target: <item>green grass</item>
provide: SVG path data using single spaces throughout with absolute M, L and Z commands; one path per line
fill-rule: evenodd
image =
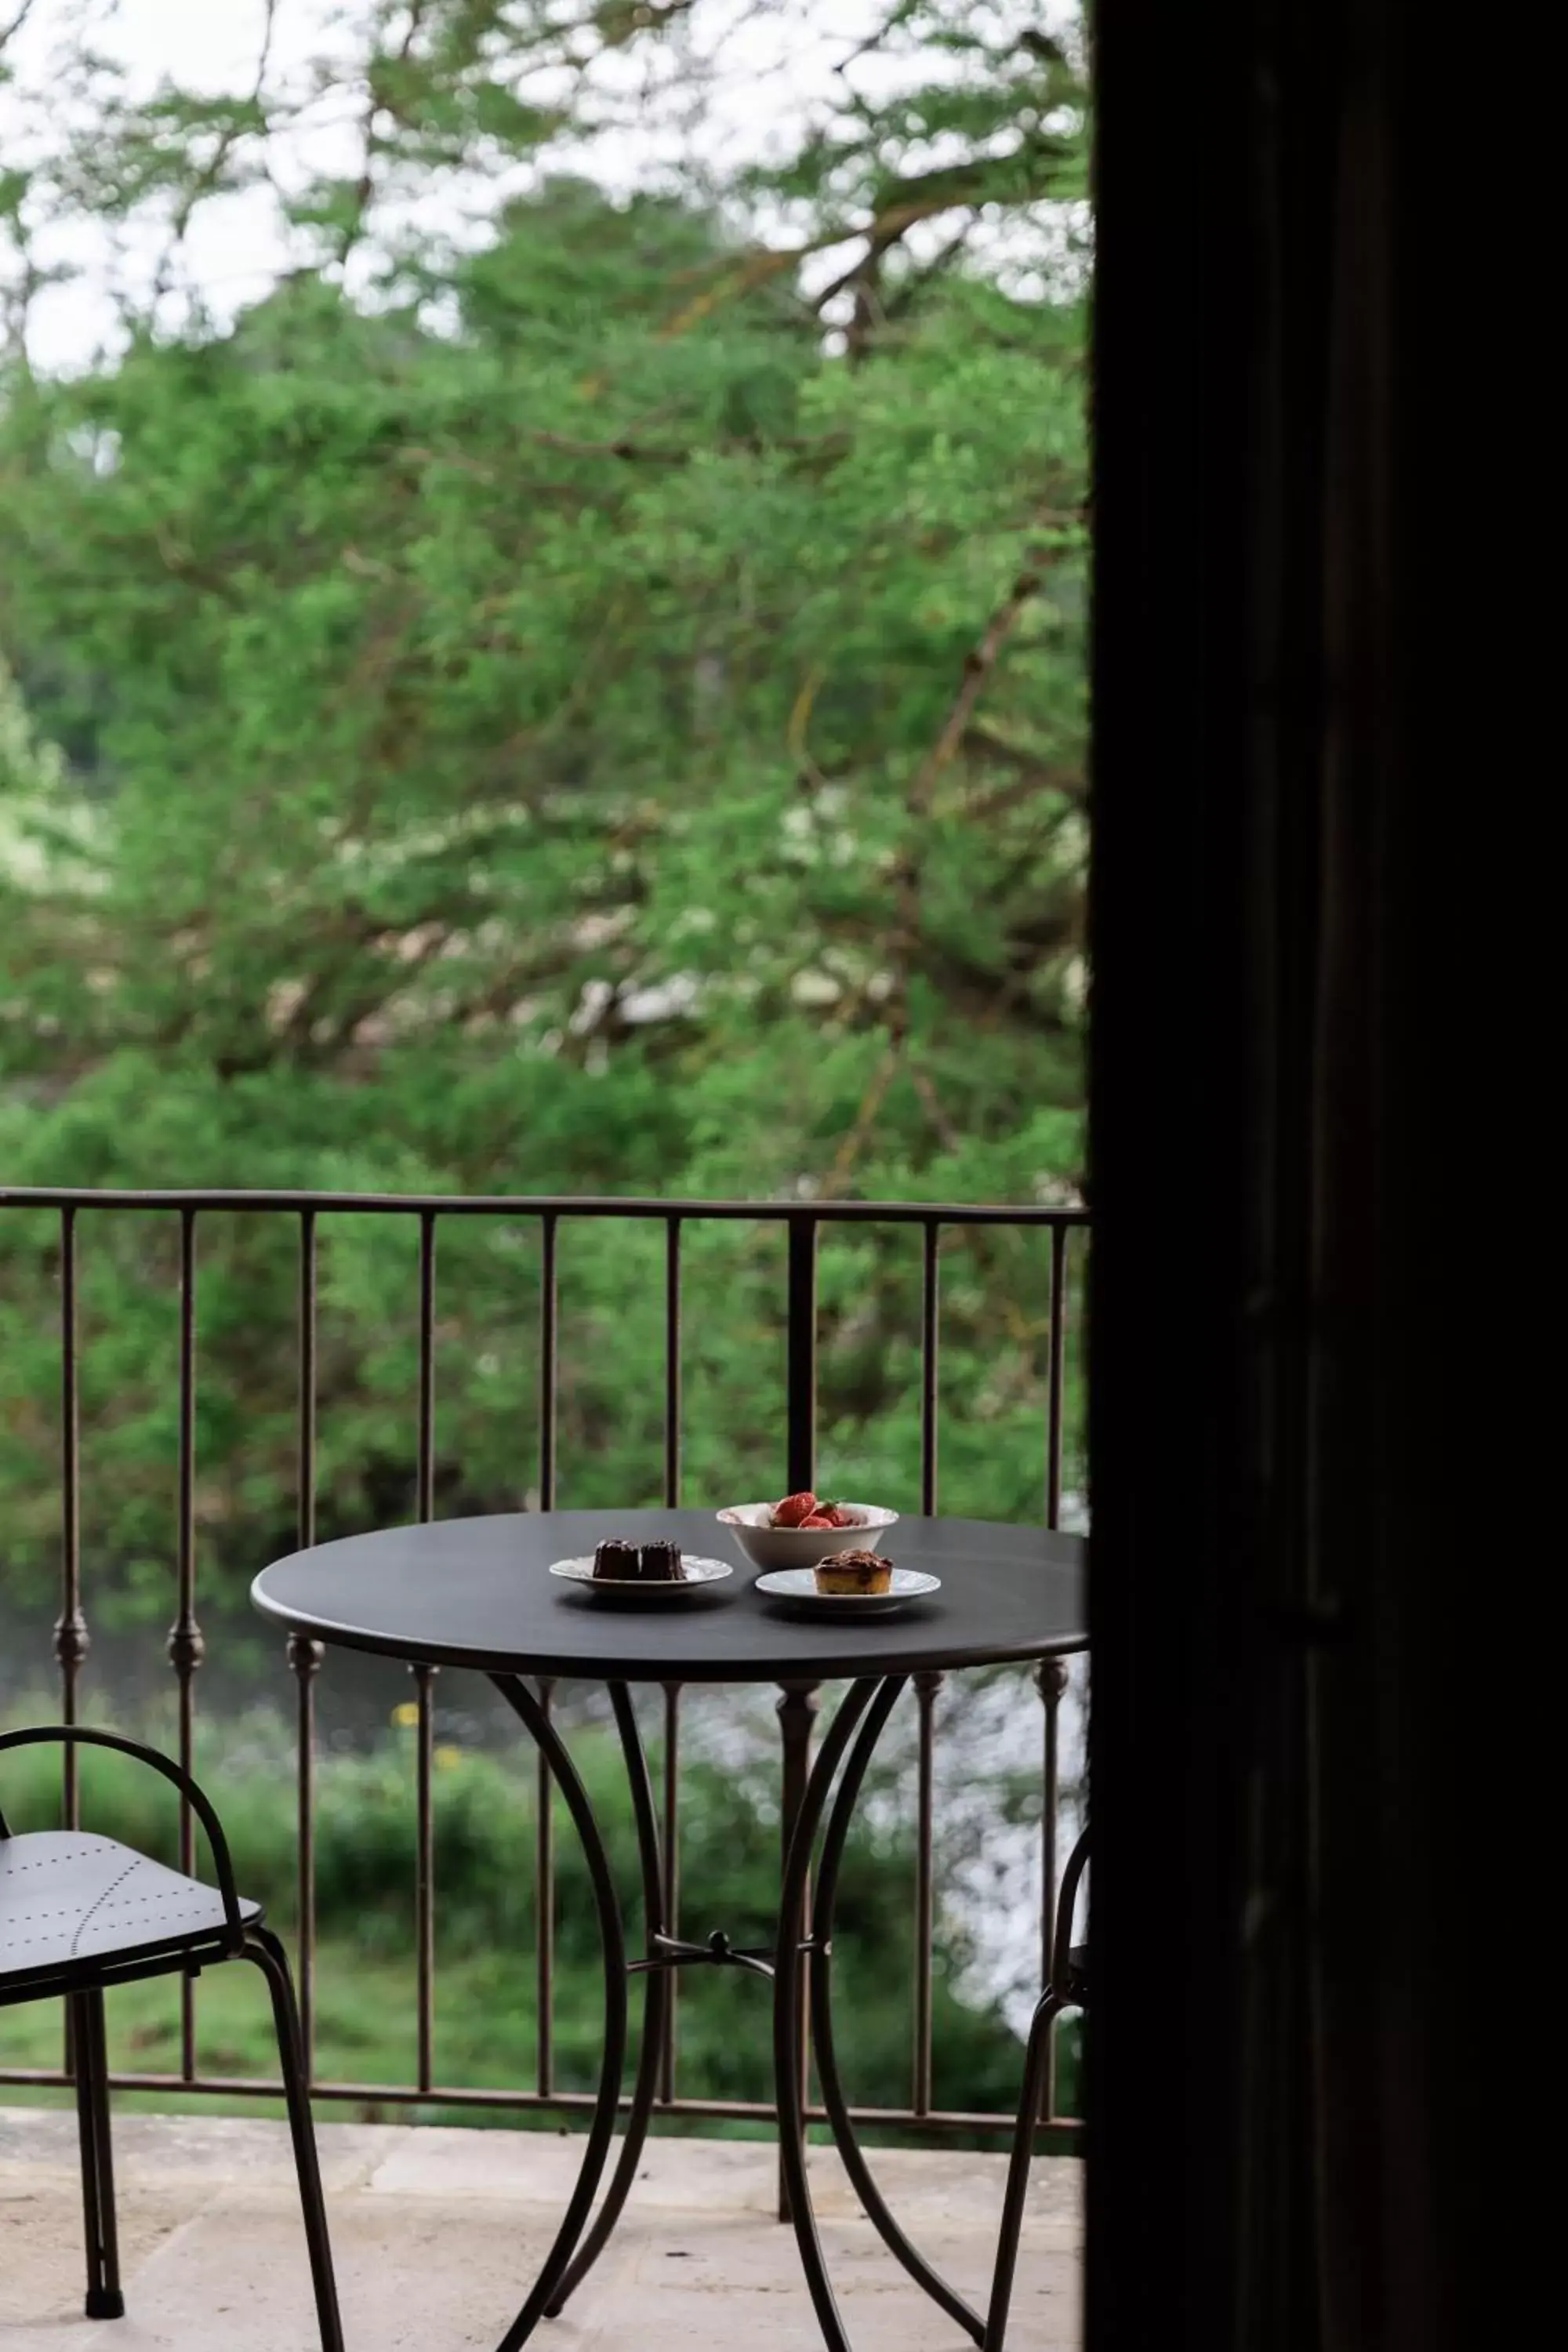
M 410 1969 L 398 1960 L 368 1960 L 352 1942 L 325 1940 L 318 1954 L 317 2024 L 318 2068 L 325 2078 L 369 2084 L 411 2082 L 416 2069 L 414 1987 Z M 532 1966 L 496 1954 L 449 1960 L 440 1975 L 436 2060 L 439 2080 L 465 2087 L 527 2088 L 534 2082 L 536 2045 L 531 2005 L 517 2006 L 517 1982 Z M 212 2076 L 267 2079 L 278 2072 L 270 2009 L 264 1980 L 253 1968 L 226 1965 L 205 1973 L 196 1988 L 198 2071 Z M 123 1986 L 107 1998 L 110 2062 L 118 2072 L 169 2074 L 180 2068 L 180 1988 L 167 1978 Z M 0 2067 L 50 2068 L 60 2063 L 62 2030 L 60 2004 L 47 2001 L 0 2011 Z M 590 2087 L 598 2053 L 592 2014 L 580 2000 L 563 2001 L 555 2038 L 555 2079 L 567 2089 Z M 327 2103 L 321 2111 L 343 2119 L 392 2119 L 409 2112 L 425 2120 L 500 2121 L 491 2113 L 428 2104 L 414 2111 L 371 2100 L 354 2104 Z M 280 2102 L 161 2093 L 133 2095 L 149 2108 L 281 2113 Z M 65 2092 L 3 2088 L 0 2102 L 25 2097 L 61 2101 Z

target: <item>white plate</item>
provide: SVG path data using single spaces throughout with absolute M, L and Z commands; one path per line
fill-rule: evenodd
M 590 1589 L 598 1598 L 668 1600 L 689 1595 L 734 1574 L 731 1563 L 684 1554 L 683 1558 L 684 1576 L 679 1580 L 610 1579 L 595 1578 L 592 1555 L 559 1560 L 550 1566 L 550 1575 Z
M 938 1591 L 942 1580 L 933 1574 L 894 1567 L 888 1592 L 826 1593 L 817 1591 L 812 1569 L 795 1569 L 770 1571 L 756 1579 L 756 1591 L 803 1610 L 850 1615 L 887 1614 L 912 1600 Z

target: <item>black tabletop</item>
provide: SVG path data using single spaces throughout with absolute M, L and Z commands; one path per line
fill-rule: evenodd
M 1042 1530 L 964 1519 L 901 1519 L 882 1541 L 899 1566 L 937 1573 L 942 1590 L 895 1615 L 844 1622 L 787 1615 L 753 1590 L 756 1570 L 710 1512 L 574 1512 L 495 1516 L 402 1527 L 324 1544 L 275 1563 L 254 1580 L 253 1601 L 263 1614 L 319 1640 L 411 1661 L 601 1681 L 763 1682 L 891 1674 L 1066 1654 L 1087 1646 L 1083 1541 Z M 682 1599 L 607 1603 L 546 1574 L 551 1561 L 585 1553 L 609 1533 L 641 1541 L 667 1536 L 690 1553 L 733 1560 L 733 1578 Z

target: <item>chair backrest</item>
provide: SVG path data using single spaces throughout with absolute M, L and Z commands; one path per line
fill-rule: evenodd
M 1051 1954 L 1051 1983 L 1058 1989 L 1065 1988 L 1068 1980 L 1075 1917 L 1081 1881 L 1089 1860 L 1089 1832 L 1087 1827 L 1076 1842 L 1065 1868 L 1059 1886 Z
M 0 1734 L 0 1752 L 39 1745 L 91 1747 L 123 1754 L 161 1775 L 180 1791 L 203 1826 L 209 1843 L 227 1929 L 238 1942 L 245 1931 L 227 1843 L 215 1808 L 195 1781 L 179 1766 L 150 1747 L 120 1735 L 73 1726 L 29 1727 Z M 0 1809 L 0 1840 L 12 1835 Z

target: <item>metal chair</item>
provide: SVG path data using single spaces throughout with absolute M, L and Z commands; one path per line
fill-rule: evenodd
M 1075 1844 L 1063 1874 L 1054 1926 L 1049 1979 L 1034 2014 L 1027 2040 L 1024 2084 L 1007 2179 L 992 2294 L 987 2312 L 983 2352 L 1002 2352 L 1014 2285 L 1034 2142 L 1045 2091 L 1052 2032 L 1056 2019 L 1065 2009 L 1087 2007 L 1089 1996 L 1089 1948 L 1071 1942 L 1080 1882 L 1089 1858 L 1089 1832 L 1086 1829 Z
M 70 2019 L 81 2158 L 88 2274 L 85 2314 L 95 2320 L 122 2317 L 125 2305 L 119 2277 L 103 1997 L 110 1986 L 163 1974 L 197 1975 L 203 1969 L 235 1958 L 251 1960 L 264 1974 L 270 1992 L 323 2352 L 344 2352 L 297 2006 L 285 1953 L 257 1904 L 238 1898 L 225 1835 L 210 1801 L 189 1776 L 154 1750 L 117 1735 L 60 1726 L 0 1734 L 0 1751 L 47 1743 L 112 1749 L 160 1773 L 181 1791 L 207 1834 L 217 1881 L 216 1891 L 107 1838 L 69 1831 L 13 1835 L 0 1811 L 0 2007 L 63 1995 Z

